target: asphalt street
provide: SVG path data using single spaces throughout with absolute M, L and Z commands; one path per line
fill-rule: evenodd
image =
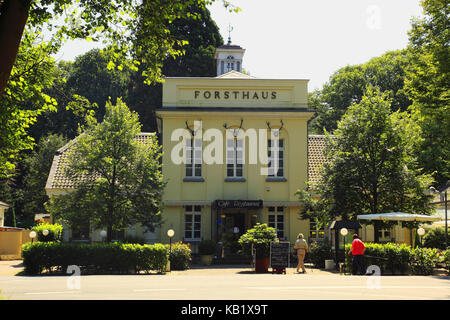
M 77 277 L 73 276 L 0 276 L 0 292 L 6 299 L 17 300 L 95 300 L 129 300 L 249 300 L 298 300 L 333 300 L 338 299 L 377 300 L 430 299 L 435 300 L 450 299 L 450 278 L 441 276 L 353 276 L 315 271 L 304 274 L 296 274 L 294 269 L 288 269 L 287 274 L 256 274 L 247 268 L 210 269 L 193 270 L 186 272 L 174 272 L 163 275 L 156 274 L 144 275 L 89 275 Z

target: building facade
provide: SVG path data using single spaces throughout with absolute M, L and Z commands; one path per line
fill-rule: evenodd
M 168 182 L 164 195 L 164 224 L 161 229 L 161 241 L 168 241 L 165 231 L 172 228 L 175 232 L 174 240 L 194 244 L 203 239 L 221 240 L 233 234 L 236 238 L 258 222 L 265 223 L 276 228 L 279 238 L 294 242 L 299 232 L 310 235 L 310 223 L 299 219 L 299 208 L 296 190 L 305 188 L 308 177 L 308 121 L 315 115 L 307 106 L 308 80 L 258 79 L 240 72 L 244 50 L 239 46 L 228 44 L 217 49 L 218 76 L 209 78 L 166 78 L 163 87 L 163 107 L 157 110 L 164 154 L 163 159 L 163 176 Z

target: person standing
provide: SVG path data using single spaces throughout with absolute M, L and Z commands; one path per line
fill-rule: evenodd
M 354 234 L 352 243 L 351 248 L 348 253 L 348 255 L 352 254 L 352 275 L 356 275 L 358 270 L 363 276 L 366 272 L 363 261 L 363 257 L 365 249 L 364 243 L 360 240 L 357 234 Z
M 303 273 L 307 273 L 304 265 L 304 260 L 305 256 L 308 251 L 308 245 L 302 233 L 298 233 L 297 239 L 294 245 L 294 249 L 298 250 L 297 251 L 298 263 L 297 267 L 297 271 L 298 273 L 301 267 L 302 269 Z

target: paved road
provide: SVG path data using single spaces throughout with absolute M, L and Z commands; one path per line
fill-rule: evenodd
M 104 300 L 115 299 L 125 300 L 129 299 L 164 300 L 261 300 L 274 299 L 289 300 L 320 299 L 324 300 L 347 299 L 373 300 L 384 299 L 390 300 L 415 299 L 450 299 L 450 277 L 414 276 L 383 276 L 378 278 L 363 276 L 345 276 L 315 270 L 306 274 L 295 274 L 294 269 L 289 269 L 287 275 L 255 274 L 247 268 L 217 269 L 199 269 L 186 272 L 174 272 L 164 275 L 95 275 L 81 276 L 79 280 L 66 276 L 0 276 L 0 289 L 5 298 L 25 300 L 43 299 L 56 300 L 81 299 L 85 300 L 98 299 Z

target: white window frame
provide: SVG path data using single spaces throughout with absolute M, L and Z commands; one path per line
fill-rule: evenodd
M 315 239 L 324 239 L 325 237 L 325 227 L 319 228 L 318 227 L 316 222 L 312 220 L 310 220 L 310 230 L 309 232 L 310 238 Z M 323 236 L 320 236 L 322 232 Z M 312 234 L 315 233 L 316 235 Z
M 185 165 L 185 177 L 202 177 L 202 140 L 198 139 L 194 136 L 189 139 L 186 139 L 186 150 L 185 154 L 186 158 Z
M 286 237 L 286 233 L 285 229 L 286 225 L 286 221 L 285 208 L 281 206 L 276 206 L 278 207 L 268 207 L 268 226 L 271 227 L 275 228 L 275 229 L 277 233 L 277 237 L 281 239 L 285 239 Z M 274 216 L 274 221 L 272 222 L 270 221 L 272 216 L 273 218 Z M 279 236 L 281 232 L 282 236 Z M 279 226 L 282 225 L 282 227 Z
M 226 174 L 227 178 L 242 178 L 244 175 L 244 139 L 232 138 L 234 139 L 227 139 L 226 150 L 226 165 L 227 163 L 226 170 L 227 170 Z M 229 174 L 229 166 L 232 166 L 232 175 Z M 240 175 L 237 174 L 240 172 Z
M 276 140 L 271 140 L 269 139 L 267 144 L 268 150 L 268 158 L 269 162 L 268 167 L 269 172 L 268 176 L 271 177 L 285 177 L 285 150 L 284 145 L 285 147 L 284 139 L 278 139 L 278 143 L 276 145 L 271 142 Z M 276 175 L 274 171 L 274 168 L 271 167 L 272 162 L 274 161 L 277 160 L 278 162 L 278 169 Z M 280 158 L 280 154 L 281 152 L 281 156 Z
M 197 241 L 201 240 L 202 236 L 202 213 L 201 206 L 191 205 L 193 206 L 189 205 L 184 207 L 184 240 L 189 241 Z M 198 232 L 198 237 L 196 237 L 196 232 Z M 188 216 L 191 219 L 187 219 Z

